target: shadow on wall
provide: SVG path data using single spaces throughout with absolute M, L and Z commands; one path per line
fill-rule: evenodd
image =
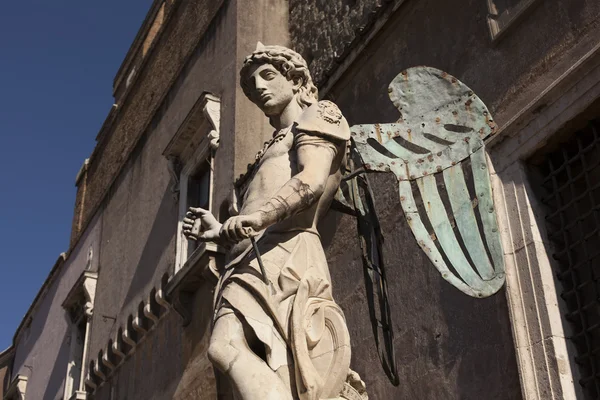
M 514 400 L 521 400 L 522 396 L 517 373 L 517 365 L 507 307 L 505 288 L 487 299 L 474 299 L 464 295 L 450 285 L 446 284 L 441 286 L 441 309 L 448 325 L 448 331 L 444 338 L 429 339 L 429 356 L 434 357 L 441 349 L 446 359 L 455 360 L 451 363 L 443 365 L 446 376 L 450 376 L 454 368 L 458 369 L 456 373 L 456 387 L 459 399 Z
M 58 353 L 54 362 L 52 370 L 47 376 L 48 378 L 46 389 L 42 398 L 44 400 L 53 400 L 62 397 L 63 393 L 66 374 L 70 356 L 70 340 L 73 340 L 67 331 L 64 335 L 61 342 Z M 66 325 L 69 326 L 70 322 L 65 312 Z M 33 371 L 33 373 L 42 373 L 46 374 L 48 371 Z
M 177 220 L 176 208 L 172 193 L 168 185 L 164 190 L 159 208 L 157 212 L 150 232 L 139 260 L 129 288 L 123 304 L 127 305 L 141 295 L 146 296 L 150 293 L 148 285 L 166 272 L 159 263 L 165 251 L 176 234 Z M 160 268 L 161 270 L 157 275 L 157 272 Z
M 210 336 L 213 311 L 213 289 L 207 284 L 197 291 L 194 300 L 194 312 L 191 324 L 184 330 L 182 340 L 182 363 L 184 370 L 178 377 L 177 388 L 172 399 L 179 400 L 212 399 L 217 397 L 217 384 L 215 375 L 212 365 L 208 359 L 207 352 Z M 228 399 L 221 392 L 218 398 L 224 400 Z
M 20 341 L 15 344 L 15 361 L 13 365 L 13 376 L 20 374 L 25 374 L 22 370 L 23 366 L 29 362 L 28 360 L 43 333 L 47 328 L 47 324 L 51 309 L 57 295 L 58 289 L 58 284 L 62 279 L 66 268 L 62 268 L 62 270 L 50 286 L 48 292 L 40 299 L 42 304 L 32 315 L 31 325 L 29 327 L 23 326 Z
M 487 299 L 475 299 L 463 294 L 444 280 L 418 245 L 403 214 L 399 201 L 397 181 L 392 174 L 371 174 L 370 179 L 374 189 L 376 206 L 385 239 L 383 251 L 387 274 L 388 292 L 395 334 L 395 347 L 400 385 L 396 387 L 389 382 L 379 360 L 368 310 L 363 271 L 354 218 L 330 212 L 321 231 L 323 236 L 332 277 L 335 297 L 345 313 L 352 342 L 352 368 L 358 372 L 367 384 L 370 397 L 377 399 L 418 400 L 432 399 L 461 400 L 521 400 L 519 381 L 505 295 L 503 291 Z

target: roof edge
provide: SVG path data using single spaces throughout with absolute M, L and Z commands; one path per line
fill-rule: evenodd
M 39 302 L 44 296 L 48 288 L 60 271 L 65 262 L 67 258 L 67 253 L 61 253 L 58 258 L 54 265 L 49 274 L 42 285 L 33 301 L 28 310 L 22 319 L 17 329 L 13 338 L 13 347 L 16 345 L 25 325 L 26 321 L 31 317 L 35 309 Z
M 150 29 L 154 21 L 154 19 L 160 8 L 164 0 L 154 0 L 142 23 L 118 70 L 113 80 L 113 90 L 117 87 L 124 77 L 124 73 L 128 70 L 129 66 L 133 60 L 134 56 L 142 45 L 147 33 Z

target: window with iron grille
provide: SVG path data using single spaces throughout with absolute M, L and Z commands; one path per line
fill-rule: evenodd
M 571 324 L 571 332 L 568 339 L 574 343 L 577 353 L 575 358 L 581 377 L 580 382 L 588 399 L 600 399 L 600 118 L 596 118 L 542 157 L 537 168 L 542 176 L 541 185 L 543 189 L 542 202 L 547 207 L 545 219 L 549 238 L 553 245 L 552 254 L 557 266 L 557 277 L 561 284 L 560 295 L 567 311 L 566 320 Z

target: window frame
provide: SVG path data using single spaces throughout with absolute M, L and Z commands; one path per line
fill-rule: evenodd
M 202 147 L 197 149 L 191 159 L 182 168 L 179 178 L 179 204 L 176 252 L 175 274 L 182 269 L 188 260 L 192 258 L 194 252 L 189 252 L 190 243 L 183 233 L 183 221 L 190 206 L 188 196 L 189 183 L 190 179 L 202 169 L 204 163 L 208 163 L 209 172 L 210 174 L 208 192 L 208 211 L 213 212 L 214 164 L 212 155 L 208 147 Z M 217 251 L 217 246 L 213 243 L 207 243 L 207 250 Z
M 64 400 L 87 399 L 86 384 L 86 377 L 88 373 L 86 368 L 87 362 L 86 362 L 89 344 L 95 299 L 98 273 L 93 271 L 85 270 L 78 279 L 63 302 L 62 307 L 68 315 L 71 342 L 69 360 L 66 371 L 63 398 Z M 79 367 L 79 378 L 76 388 L 72 372 L 76 365 L 76 359 L 81 359 L 81 364 Z M 82 344 L 79 349 L 75 344 L 75 339 L 79 334 L 81 324 L 85 324 L 82 337 Z
M 189 243 L 183 232 L 183 221 L 188 209 L 188 190 L 189 180 L 208 163 L 210 174 L 208 211 L 213 212 L 214 164 L 213 160 L 215 153 L 219 146 L 220 130 L 220 98 L 209 92 L 203 92 L 192 107 L 163 152 L 163 156 L 168 160 L 169 171 L 174 182 L 172 190 L 175 199 L 178 203 L 178 216 L 176 238 L 176 250 L 173 277 L 186 265 L 193 255 L 188 253 Z M 216 252 L 221 251 L 215 243 L 207 243 L 204 247 L 208 250 Z
M 492 42 L 498 42 L 512 26 L 514 26 L 525 16 L 527 12 L 531 11 L 535 5 L 539 4 L 543 0 L 520 0 L 518 4 L 499 13 L 496 4 L 496 0 L 487 0 L 488 12 L 488 25 Z
M 568 123 L 579 116 L 600 97 L 600 46 L 596 46 L 570 65 L 573 65 L 502 126 L 495 135 L 486 141 L 489 154 L 494 198 L 498 211 L 498 221 L 505 253 L 506 273 L 506 294 L 510 313 L 514 344 L 524 400 L 543 399 L 555 400 L 583 398 L 578 384 L 579 374 L 574 365 L 575 351 L 567 339 L 570 330 L 564 319 L 564 308 L 557 298 L 557 286 L 554 261 L 547 251 L 550 245 L 543 215 L 544 210 L 537 197 L 537 182 L 533 181 L 528 166 L 528 160 Z

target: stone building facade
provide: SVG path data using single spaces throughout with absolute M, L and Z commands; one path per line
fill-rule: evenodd
M 320 228 L 332 276 L 335 297 L 345 311 L 353 347 L 352 367 L 363 377 L 372 399 L 592 399 L 600 395 L 597 317 L 595 229 L 578 223 L 596 217 L 597 166 L 592 159 L 597 134 L 592 123 L 600 118 L 600 4 L 595 0 L 211 0 L 155 0 L 113 83 L 115 102 L 97 136 L 97 144 L 76 178 L 77 191 L 70 248 L 61 254 L 15 335 L 12 349 L 0 354 L 0 387 L 4 399 L 194 399 L 229 398 L 227 386 L 214 372 L 206 356 L 212 311 L 212 293 L 223 250 L 215 246 L 190 246 L 181 234 L 181 218 L 188 205 L 205 205 L 222 220 L 229 214 L 224 204 L 235 178 L 244 172 L 272 130 L 264 116 L 245 97 L 237 81 L 243 59 L 258 42 L 288 45 L 301 53 L 309 63 L 322 97 L 338 104 L 351 125 L 395 121 L 399 114 L 388 98 L 387 86 L 401 70 L 425 64 L 449 72 L 471 87 L 489 107 L 500 129 L 487 143 L 507 269 L 505 290 L 487 299 L 469 298 L 446 283 L 419 248 L 402 214 L 394 178 L 386 173 L 372 176 L 376 204 L 385 238 L 384 250 L 398 369 L 398 386 L 391 384 L 382 368 L 373 336 L 354 217 L 331 210 Z M 566 161 L 553 162 L 564 148 Z

